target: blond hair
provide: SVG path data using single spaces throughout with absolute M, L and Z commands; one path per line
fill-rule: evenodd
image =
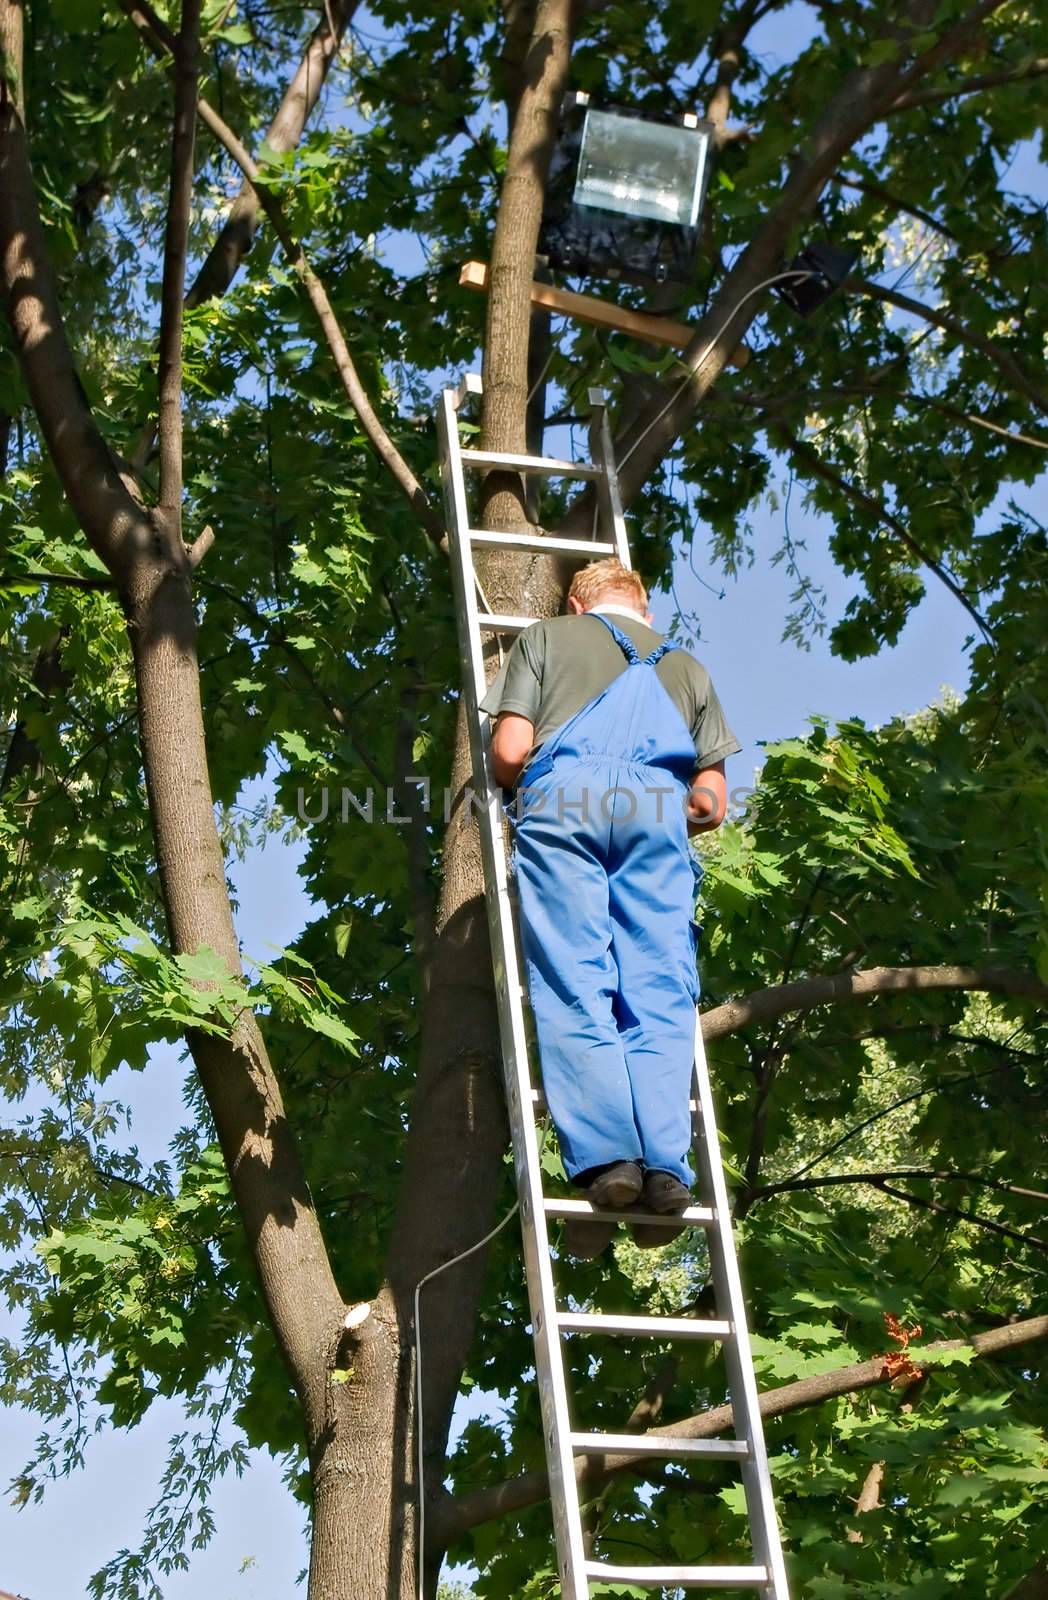
M 642 612 L 647 610 L 648 597 L 643 583 L 638 574 L 626 567 L 615 556 L 588 564 L 574 575 L 569 591 L 569 597 L 576 599 L 585 610 L 591 610 L 600 600 L 614 598 Z

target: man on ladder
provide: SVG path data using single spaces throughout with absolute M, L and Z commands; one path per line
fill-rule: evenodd
M 522 939 L 546 1096 L 568 1174 L 596 1208 L 625 1210 L 634 1203 L 665 1216 L 685 1211 L 690 1202 L 691 1089 L 698 985 L 693 914 L 699 867 L 689 848 L 688 834 L 718 827 L 725 809 L 724 759 L 741 748 L 726 722 L 708 674 L 698 661 L 651 630 L 645 588 L 635 573 L 613 558 L 592 563 L 576 575 L 568 595 L 569 615 L 534 623 L 521 634 L 481 707 L 497 718 L 492 747 L 494 778 L 507 789 L 517 786 L 515 853 Z M 569 1225 L 565 1241 L 574 1254 L 594 1257 L 610 1242 L 616 1224 Z M 663 1244 L 674 1230 L 635 1223 L 630 1231 L 642 1246 Z

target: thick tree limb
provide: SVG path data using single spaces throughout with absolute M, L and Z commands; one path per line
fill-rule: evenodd
M 483 369 L 484 387 L 482 445 L 487 451 L 523 452 L 526 448 L 529 337 L 531 325 L 531 289 L 547 171 L 556 135 L 559 106 L 567 81 L 572 41 L 574 0 L 538 0 L 531 40 L 521 70 L 521 87 L 514 115 L 488 270 L 488 298 Z M 492 473 L 485 478 L 481 500 L 483 526 L 497 528 L 527 523 L 524 495 L 518 474 Z
M 476 819 L 455 811 L 445 832 L 436 936 L 424 1004 L 420 1060 L 386 1271 L 405 1320 L 411 1317 L 415 1285 L 438 1266 L 488 1234 L 505 1180 L 506 1129 L 494 992 Z M 531 320 L 531 288 L 547 167 L 568 72 L 573 0 L 507 0 L 506 80 L 511 107 L 509 147 L 491 253 L 481 444 L 486 450 L 517 451 L 526 448 Z M 471 1344 L 487 1260 L 483 1248 L 428 1285 L 421 1310 L 428 1353 L 420 1424 L 424 1432 L 426 1484 L 431 1492 L 441 1483 L 451 1414 Z M 490 605 L 538 616 L 555 614 L 564 598 L 556 563 L 540 555 L 523 562 L 503 551 L 490 551 L 477 570 Z M 519 527 L 527 518 L 526 495 L 518 473 L 487 473 L 480 488 L 480 516 L 484 527 Z M 461 704 L 452 759 L 451 790 L 460 797 L 472 788 L 472 763 Z M 439 1551 L 431 1550 L 427 1592 L 435 1591 Z
M 124 477 L 96 425 L 75 370 L 60 311 L 54 275 L 39 216 L 19 93 L 11 95 L 6 80 L 0 83 L 0 282 L 14 345 L 39 423 L 66 495 L 94 550 L 118 580 L 127 580 L 140 559 L 154 555 L 154 531 L 150 517 Z M 0 0 L 0 52 L 20 85 L 22 54 L 22 7 L 13 0 Z
M 306 49 L 265 136 L 266 147 L 276 153 L 285 153 L 297 147 L 337 55 L 344 33 L 357 8 L 358 0 L 328 0 L 322 17 L 311 34 Z M 245 177 L 239 194 L 188 293 L 186 303 L 190 308 L 223 294 L 231 284 L 245 255 L 250 251 L 259 223 L 260 204 L 255 189 Z
M 975 93 L 980 93 L 992 88 L 1023 82 L 1048 74 L 1048 58 L 1040 57 L 1018 68 L 975 76 L 941 88 L 930 88 L 904 93 L 895 100 L 889 109 L 890 114 Z
M 550 1492 L 546 1473 L 532 1472 L 495 1486 L 445 1500 L 431 1512 L 432 1538 L 445 1544 L 475 1526 L 543 1501 Z M 892 1382 L 883 1356 L 878 1357 L 762 1392 L 759 1399 L 761 1417 L 767 1420 Z M 1048 1338 L 1048 1315 L 1011 1323 L 965 1339 L 939 1340 L 922 1347 L 928 1355 L 969 1347 L 982 1359 L 1002 1357 Z M 712 1438 L 728 1432 L 732 1425 L 732 1407 L 724 1404 L 681 1422 L 648 1430 L 646 1437 Z M 625 1453 L 599 1458 L 599 1465 L 580 1464 L 576 1475 L 590 1493 L 608 1478 L 634 1467 L 643 1458 Z
M 706 119 L 714 126 L 718 145 L 729 142 L 727 122 L 730 111 L 733 87 L 744 58 L 743 47 L 746 37 L 762 10 L 760 0 L 747 0 L 736 15 L 725 25 L 711 45 L 711 55 L 717 60 L 717 71 L 713 89 L 706 107 Z
M 1013 357 L 994 342 L 951 315 L 889 288 L 860 277 L 852 276 L 845 280 L 844 289 L 890 304 L 939 328 L 961 343 L 979 351 L 996 367 L 1012 388 L 1023 394 L 1043 413 L 1048 414 L 1048 396 L 1033 380 Z
M 947 990 L 982 991 L 1048 1001 L 1048 986 L 1033 975 L 1018 970 L 961 966 L 910 966 L 906 967 L 881 967 L 808 978 L 756 991 L 737 1001 L 730 1001 L 703 1014 L 702 1029 L 706 1043 L 751 1026 L 770 1022 L 787 1013 L 810 1010 L 816 1007 L 896 993 L 925 993 Z

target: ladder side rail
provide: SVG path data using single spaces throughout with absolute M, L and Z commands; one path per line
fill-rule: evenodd
M 622 565 L 631 570 L 632 565 L 610 426 L 608 419 L 606 394 L 600 389 L 590 389 L 589 394 L 592 409 L 589 436 L 591 458 L 602 470 L 596 485 L 596 492 L 603 523 L 603 535 L 614 543 L 616 554 Z
M 543 1201 L 537 1132 L 534 1118 L 519 964 L 509 893 L 502 814 L 498 795 L 489 781 L 491 732 L 480 706 L 486 686 L 472 557 L 468 542 L 469 514 L 458 436 L 455 390 L 444 390 L 439 416 L 439 438 L 446 499 L 464 692 L 479 820 L 505 1082 L 519 1196 L 527 1283 L 551 1487 L 551 1500 L 565 1600 L 590 1600 L 563 1359 L 556 1318 L 556 1297 Z
M 696 1152 L 704 1199 L 713 1206 L 714 1222 L 707 1235 L 718 1316 L 731 1322 L 734 1335 L 723 1345 L 736 1437 L 747 1441 L 750 1448 L 741 1470 L 750 1523 L 754 1558 L 767 1569 L 768 1581 L 761 1600 L 789 1600 L 789 1591 L 763 1431 L 746 1314 L 746 1308 L 733 1235 L 731 1215 L 722 1164 L 714 1105 L 700 1017 L 697 1009 L 694 1066 L 696 1110 Z

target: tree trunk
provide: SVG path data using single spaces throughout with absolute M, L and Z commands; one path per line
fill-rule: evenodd
M 331 1345 L 338 1336 L 343 1308 L 327 1260 L 319 1225 L 283 1107 L 279 1087 L 253 1014 L 244 1013 L 230 1039 L 193 1033 L 188 1040 L 217 1129 L 275 1333 L 303 1401 L 314 1409 Z M 207 769 L 196 648 L 196 628 L 187 575 L 146 571 L 125 600 L 135 667 L 142 752 L 162 890 L 173 950 L 192 954 L 203 945 L 215 951 L 231 974 L 242 973 Z
M 348 1320 L 361 1319 L 344 1337 L 337 1364 L 327 1379 L 324 1413 L 315 1431 L 310 1456 L 313 1496 L 313 1520 L 308 1600 L 415 1600 L 415 1532 L 409 1510 L 413 1498 L 414 1474 L 408 1430 L 410 1361 L 403 1359 L 396 1309 L 387 1290 L 371 1305 L 351 1309 Z
M 453 761 L 454 811 L 444 839 L 443 876 L 430 988 L 423 1014 L 421 1059 L 389 1268 L 402 1326 L 409 1328 L 414 1287 L 424 1275 L 473 1245 L 492 1227 L 500 1190 L 511 1203 L 505 1158 L 508 1141 L 477 822 L 465 799 L 473 778 L 464 717 L 460 712 Z M 546 176 L 570 55 L 571 0 L 540 0 L 523 72 L 492 253 L 482 435 L 482 448 L 518 453 L 527 449 L 527 420 L 530 289 Z M 483 1250 L 449 1270 L 422 1290 L 421 1331 L 424 1371 L 423 1418 L 427 1501 L 439 1498 L 450 1420 L 470 1344 L 486 1262 Z M 552 559 L 491 552 L 477 569 L 491 609 L 542 616 L 556 614 L 563 604 L 564 572 Z M 527 525 L 524 488 L 517 474 L 488 474 L 478 494 L 480 525 L 498 529 Z M 427 1593 L 435 1590 L 441 1552 L 429 1551 Z M 491 645 L 489 679 L 498 666 L 498 647 Z

